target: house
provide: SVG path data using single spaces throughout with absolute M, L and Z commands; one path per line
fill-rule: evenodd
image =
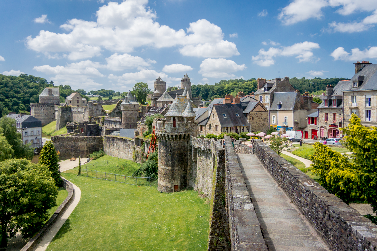
M 270 126 L 276 127 L 277 130 L 288 131 L 303 131 L 307 126 L 307 115 L 317 111 L 317 103 L 313 102 L 313 97 L 308 95 L 308 92 L 302 95 L 298 92 L 274 92 L 273 95 L 273 101 L 269 110 L 270 122 Z
M 319 135 L 318 130 L 319 132 L 318 119 L 319 115 L 317 110 L 316 112 L 312 113 L 307 116 L 307 120 L 308 124 L 305 130 L 304 131 L 303 138 L 305 139 L 312 138 L 310 139 L 315 139 L 319 138 Z
M 348 83 L 348 88 L 345 90 L 343 90 L 343 126 L 346 127 L 349 123 L 350 118 L 352 113 L 356 114 L 361 120 L 362 125 L 369 126 L 377 126 L 377 65 L 370 63 L 367 61 L 363 61 L 355 63 L 355 74 L 352 78 Z
M 214 105 L 212 109 L 209 117 L 204 125 L 200 122 L 200 128 L 199 133 L 204 135 L 209 134 L 213 134 L 218 135 L 222 133 L 228 133 L 233 132 L 238 133 L 245 132 L 249 132 L 250 125 L 249 124 L 246 117 L 244 116 L 243 111 L 240 105 L 236 104 L 227 103 L 225 104 L 220 104 Z
M 277 78 L 273 80 L 268 80 L 260 78 L 258 78 L 257 83 L 257 91 L 254 93 L 255 99 L 263 103 L 263 104 L 268 110 L 270 108 L 273 101 L 273 96 L 275 92 L 294 92 L 296 91 L 289 82 L 289 79 L 290 78 L 286 77 L 282 79 L 281 78 Z
M 252 132 L 262 131 L 264 132 L 268 130 L 269 126 L 268 122 L 269 120 L 268 115 L 269 117 L 268 111 L 264 105 L 261 102 L 252 100 L 250 101 L 249 101 L 246 107 L 243 112 L 250 126 L 249 131 Z M 245 102 L 241 102 L 242 105 Z
M 73 106 L 81 107 L 86 106 L 87 106 L 87 101 L 86 99 L 81 97 L 81 95 L 77 92 L 75 92 L 70 95 L 66 97 L 66 105 Z
M 41 121 L 37 119 L 30 115 L 18 114 L 10 114 L 6 116 L 16 120 L 16 127 L 18 132 L 21 133 L 22 137 L 23 144 L 31 144 L 31 147 L 35 148 L 39 148 L 42 147 L 42 125 Z

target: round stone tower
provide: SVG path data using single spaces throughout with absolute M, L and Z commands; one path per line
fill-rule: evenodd
M 190 79 L 187 74 L 185 74 L 181 81 L 181 89 L 186 89 L 189 94 L 189 96 L 192 100 L 191 84 Z
M 166 114 L 164 119 L 158 120 L 156 123 L 156 133 L 158 140 L 158 191 L 163 192 L 173 192 L 182 190 L 188 187 L 190 174 L 190 168 L 189 161 L 191 149 L 190 142 L 191 136 L 194 136 L 196 127 L 194 122 L 195 114 L 192 109 L 190 102 L 192 102 L 184 95 L 176 97 L 169 110 Z
M 166 90 L 166 83 L 167 82 L 163 81 L 159 76 L 154 83 L 154 92 L 157 92 L 159 94 L 163 94 Z

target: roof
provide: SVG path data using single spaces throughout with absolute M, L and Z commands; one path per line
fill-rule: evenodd
M 350 84 L 349 89 L 343 91 L 360 91 L 373 90 L 377 90 L 377 64 L 372 64 L 365 66 L 362 70 L 355 74 L 349 82 Z M 358 82 L 358 78 L 363 76 L 364 77 L 363 82 L 359 87 L 354 88 L 353 86 L 353 82 Z
M 52 95 L 55 96 L 59 96 L 59 87 L 46 87 L 39 96 L 52 96 L 50 95 L 49 95 L 49 91 L 47 90 L 51 89 L 52 91 Z
M 257 101 L 251 101 L 253 102 L 249 102 L 249 103 L 243 112 L 244 113 L 248 113 L 254 109 L 259 102 Z
M 333 89 L 333 94 L 331 95 L 341 95 L 342 97 L 344 89 L 345 90 L 348 90 L 352 84 L 350 81 L 351 80 L 342 80 L 337 83 L 337 84 Z
M 208 107 L 210 110 L 212 109 L 215 104 L 223 104 L 224 102 L 224 98 L 214 98 L 216 99 L 212 100 Z
M 258 101 L 253 97 L 255 96 L 246 95 L 248 96 L 241 97 L 240 100 L 241 103 L 244 102 Z
M 208 110 L 208 107 L 203 107 L 194 109 L 195 110 L 195 114 L 196 114 L 195 120 L 197 119 L 202 115 Z
M 188 98 L 188 102 L 186 108 L 183 113 L 182 116 L 185 117 L 195 117 L 196 115 L 193 110 L 191 104 L 191 102 Z
M 199 125 L 206 125 L 209 119 L 209 117 L 208 117 L 202 121 L 197 124 Z
M 214 105 L 213 110 L 217 113 L 218 117 L 221 127 L 225 127 L 244 126 L 248 126 L 249 124 L 246 118 L 243 114 L 243 110 L 238 105 L 232 104 L 224 104 L 220 105 Z
M 270 110 L 293 110 L 295 105 L 297 94 L 297 92 L 275 92 L 274 95 L 273 101 L 271 105 Z M 281 103 L 281 107 L 282 108 L 278 109 L 278 104 Z
M 158 103 L 158 101 L 161 102 L 165 102 L 169 101 L 172 102 L 175 100 L 168 94 L 167 89 L 157 101 Z
M 42 125 L 41 121 L 34 117 L 30 115 L 12 114 L 10 114 L 6 116 L 16 120 L 16 122 L 19 122 L 21 126 L 21 128 L 27 128 L 42 127 Z
M 174 99 L 175 99 L 177 95 L 182 95 L 184 91 L 184 89 L 179 89 L 177 90 L 169 91 L 168 94 Z
M 311 117 L 318 117 L 318 111 L 315 112 L 308 115 L 306 116 Z
M 68 96 L 65 98 L 68 100 L 70 100 L 77 94 L 81 95 L 77 92 L 73 92 L 75 93 L 72 93 Z
M 134 138 L 135 136 L 135 129 L 120 129 L 120 136 L 123 137 Z
M 182 116 L 182 115 L 185 110 L 187 106 L 188 100 L 186 97 L 182 96 L 178 96 L 171 105 L 168 111 L 165 115 L 166 116 Z

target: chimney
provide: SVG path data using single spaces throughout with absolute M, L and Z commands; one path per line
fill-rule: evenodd
M 240 104 L 240 100 L 239 96 L 236 96 L 234 99 L 234 103 L 236 104 Z
M 373 64 L 368 61 L 364 61 L 360 62 L 358 60 L 355 64 L 354 62 L 355 66 L 355 74 L 362 70 L 365 66 L 366 66 L 371 64 Z
M 257 83 L 257 88 L 258 90 L 262 88 L 263 88 L 264 84 L 266 83 L 266 79 L 260 78 L 258 78 Z
M 326 94 L 327 96 L 331 96 L 333 93 L 333 87 L 331 85 L 327 85 L 326 88 Z
M 227 94 L 224 99 L 224 104 L 231 104 L 233 100 L 233 96 L 231 95 L 229 95 Z

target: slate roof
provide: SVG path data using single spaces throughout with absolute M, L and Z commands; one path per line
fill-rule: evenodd
M 318 117 L 318 111 L 315 112 L 308 115 L 306 116 L 311 117 Z
M 241 98 L 240 99 L 241 104 L 242 102 L 246 102 L 257 101 L 254 97 L 255 96 L 248 96 L 250 95 L 246 96 Z
M 172 102 L 175 100 L 168 94 L 167 89 L 157 101 L 163 102 L 167 102 L 168 101 Z
M 223 104 L 224 100 L 224 98 L 214 98 L 216 99 L 212 100 L 208 107 L 210 111 L 211 109 L 212 111 L 213 106 L 216 104 Z
M 362 70 L 355 74 L 349 82 L 350 82 L 350 86 L 348 90 L 343 90 L 346 91 L 352 91 L 373 90 L 377 90 L 377 64 L 372 64 L 365 66 Z M 361 76 L 364 76 L 364 79 L 362 85 L 358 87 L 354 88 L 353 87 L 353 82 L 358 82 L 358 78 Z
M 206 125 L 209 119 L 209 117 L 207 117 L 207 118 L 200 122 L 199 123 L 198 125 Z
M 245 109 L 244 109 L 243 113 L 247 114 L 254 109 L 259 102 L 258 101 L 252 102 L 254 101 L 250 102 L 249 103 Z
M 186 108 L 183 113 L 182 116 L 185 117 L 195 117 L 196 115 L 193 110 L 192 107 L 191 102 L 188 98 L 188 102 Z
M 195 120 L 197 119 L 207 111 L 208 111 L 208 107 L 202 107 L 200 108 L 196 108 L 195 114 L 196 114 Z
M 134 138 L 135 136 L 135 129 L 120 129 L 120 134 L 118 134 L 122 137 Z
M 184 89 L 181 89 L 177 90 L 169 91 L 168 94 L 174 99 L 175 99 L 177 95 L 182 95 L 184 91 Z
M 297 94 L 297 92 L 275 92 L 274 95 L 273 101 L 271 105 L 270 110 L 289 110 L 293 110 L 295 105 Z M 280 101 L 282 105 L 283 106 L 279 109 L 278 109 L 278 105 Z
M 246 118 L 243 114 L 243 110 L 237 105 L 231 104 L 223 104 L 221 105 L 216 105 L 215 104 L 214 109 L 218 116 L 221 127 L 225 127 L 244 126 L 249 126 L 249 124 Z
M 52 89 L 52 95 L 55 96 L 59 96 L 59 87 L 46 87 L 39 96 L 49 96 L 48 94 L 48 90 L 51 89 Z
M 21 126 L 21 128 L 27 128 L 42 127 L 42 125 L 41 121 L 34 117 L 30 115 L 12 114 L 10 114 L 6 116 L 16 120 L 16 122 L 19 122 Z

